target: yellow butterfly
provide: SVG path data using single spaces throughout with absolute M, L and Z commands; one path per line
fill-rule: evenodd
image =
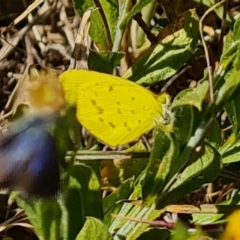
M 168 102 L 168 98 L 167 94 L 161 94 L 157 96 L 143 87 L 133 82 L 119 77 L 97 72 L 85 70 L 70 70 L 61 74 L 59 78 L 64 90 L 66 101 L 70 104 L 76 104 L 77 108 L 76 116 L 81 125 L 85 128 L 98 139 L 108 145 L 113 147 L 126 144 L 138 138 L 143 134 L 152 129 L 155 125 L 164 123 L 165 118 L 167 115 L 167 111 L 165 106 Z

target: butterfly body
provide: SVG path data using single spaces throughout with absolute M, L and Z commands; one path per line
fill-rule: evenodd
M 7 188 L 11 190 L 16 190 L 20 191 L 24 194 L 44 198 L 53 196 L 57 193 L 59 186 L 59 168 L 57 159 L 58 157 L 56 145 L 54 138 L 49 132 L 48 125 L 52 122 L 52 118 L 37 117 L 32 119 L 22 119 L 18 121 L 12 126 L 10 126 L 10 133 L 0 139 L 0 188 Z
M 71 103 L 76 102 L 77 108 L 77 117 L 80 123 L 91 133 L 103 142 L 113 147 L 131 142 L 153 128 L 155 124 L 160 124 L 163 122 L 165 109 L 163 103 L 158 101 L 158 97 L 148 90 L 141 86 L 133 82 L 117 77 L 106 74 L 91 71 L 81 70 L 71 70 L 60 75 L 60 81 L 64 90 L 66 99 Z

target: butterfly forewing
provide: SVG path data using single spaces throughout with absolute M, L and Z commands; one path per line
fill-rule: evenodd
M 64 89 L 66 99 L 69 104 L 77 104 L 77 117 L 80 123 L 93 135 L 103 142 L 113 147 L 131 142 L 139 137 L 146 132 L 150 130 L 157 124 L 161 124 L 163 121 L 163 104 L 159 103 L 156 96 L 145 88 L 133 82 L 114 76 L 98 72 L 83 70 L 69 70 L 60 75 L 59 79 Z
M 94 81 L 93 80 L 79 85 L 79 93 L 77 103 L 77 118 L 85 128 L 102 141 L 112 146 L 121 145 L 132 141 L 151 129 L 154 124 L 154 119 L 160 115 L 161 107 L 157 102 L 155 96 L 144 88 L 125 80 L 117 79 L 110 84 L 104 80 L 99 79 Z

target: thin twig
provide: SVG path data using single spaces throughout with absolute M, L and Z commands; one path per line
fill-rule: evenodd
M 142 14 L 139 12 L 133 17 L 134 19 L 138 24 L 144 32 L 146 35 L 148 39 L 152 44 L 157 42 L 158 39 L 157 38 L 150 30 L 147 25 L 142 18 Z
M 204 39 L 203 32 L 203 22 L 207 15 L 211 12 L 216 8 L 225 2 L 225 0 L 222 0 L 222 1 L 216 4 L 210 8 L 204 13 L 199 22 L 199 29 L 200 35 L 204 50 L 206 56 L 206 60 L 208 71 L 209 80 L 210 90 L 210 102 L 213 103 L 214 101 L 213 84 L 213 80 L 212 69 L 211 67 L 209 54 L 207 45 Z
M 152 44 L 157 42 L 158 40 L 158 38 L 153 34 L 152 33 L 147 25 L 142 18 L 142 16 L 141 12 L 137 12 L 133 18 L 138 24 L 146 35 L 148 39 Z M 136 0 L 132 0 L 132 5 L 134 6 L 136 4 Z
M 218 43 L 218 48 L 217 59 L 219 60 L 222 53 L 223 45 L 223 40 L 225 32 L 226 26 L 226 18 L 227 14 L 228 0 L 225 0 L 225 3 L 223 5 L 223 15 L 221 23 L 221 31 Z

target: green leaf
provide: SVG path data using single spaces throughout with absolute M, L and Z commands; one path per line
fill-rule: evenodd
M 68 239 L 75 239 L 78 233 L 82 227 L 84 223 L 85 219 L 85 209 L 83 208 L 87 207 L 84 203 L 85 196 L 83 195 L 82 188 L 80 184 L 75 175 L 78 175 L 82 173 L 76 171 L 76 168 L 72 168 L 74 169 L 69 169 L 70 176 L 65 176 L 68 180 L 66 183 L 64 191 L 65 201 L 64 205 L 67 212 L 67 222 L 69 222 L 69 230 Z
M 17 202 L 20 207 L 24 209 L 35 229 L 38 237 L 42 240 L 74 240 L 77 234 L 83 225 L 84 221 L 84 212 L 82 206 L 82 197 L 79 183 L 66 173 L 62 177 L 63 186 L 62 184 L 62 192 L 65 187 L 64 198 L 61 193 L 56 199 L 48 200 L 34 199 L 30 198 L 26 199 L 19 197 L 16 198 Z
M 136 153 L 139 155 L 130 159 L 114 159 L 113 163 L 116 168 L 119 172 L 119 177 L 121 182 L 122 182 L 127 179 L 133 177 L 137 178 L 142 172 L 146 167 L 148 163 L 148 159 L 150 154 L 146 149 L 144 145 L 141 140 L 129 148 L 123 151 L 123 152 L 132 154 Z
M 17 202 L 18 206 L 19 206 L 23 209 L 24 209 L 30 221 L 33 225 L 37 235 L 38 236 L 40 240 L 59 240 L 64 239 L 63 234 L 61 234 L 62 230 L 62 217 L 61 210 L 56 200 L 47 200 L 49 201 L 41 200 L 25 200 L 19 197 L 16 198 Z
M 112 216 L 112 214 L 117 214 L 120 210 L 122 207 L 124 202 L 120 200 L 122 200 L 127 199 L 133 190 L 133 179 L 127 179 L 123 184 L 119 186 L 117 190 L 103 199 L 103 203 L 105 215 L 104 218 L 104 223 L 106 226 L 110 226 L 114 219 Z
M 169 204 L 175 203 L 178 199 L 200 187 L 205 183 L 210 182 L 214 180 L 219 176 L 221 167 L 221 159 L 220 155 L 214 148 L 209 145 L 205 144 L 200 152 L 195 151 L 192 157 L 191 161 L 192 163 L 184 169 L 177 179 L 175 183 L 173 184 L 168 192 L 160 196 L 158 200 L 158 207 L 160 208 Z
M 227 220 L 223 218 L 225 214 L 229 214 L 235 210 L 239 208 L 240 202 L 240 195 L 238 192 L 237 194 L 232 197 L 232 198 L 222 202 L 218 204 L 213 205 L 213 208 L 215 208 L 215 213 L 209 213 L 209 210 L 207 210 L 207 213 L 202 212 L 200 213 L 196 213 L 192 214 L 192 221 L 197 225 L 215 224 L 219 224 L 218 225 L 226 221 Z
M 203 102 L 206 100 L 207 95 L 209 91 L 209 82 L 204 80 L 203 80 L 199 82 L 196 88 L 191 89 L 187 89 L 180 92 L 175 98 L 172 104 L 171 109 L 173 110 L 178 107 L 180 107 L 184 105 L 190 105 L 194 106 L 200 111 L 202 111 Z
M 114 39 L 112 51 L 117 52 L 121 49 L 121 45 L 124 32 L 127 26 L 122 26 L 121 23 L 131 8 L 132 4 L 131 0 L 127 0 L 119 2 L 119 17 L 118 21 L 116 25 L 116 32 L 115 39 Z
M 114 236 L 114 240 L 116 238 L 117 239 L 121 238 L 130 240 L 134 240 L 138 237 L 148 228 L 150 223 L 160 215 L 162 211 L 160 210 L 155 210 L 152 206 L 151 208 L 143 206 L 133 205 L 128 203 L 124 203 L 122 210 L 119 212 L 119 216 L 126 216 L 127 218 L 131 218 L 131 220 L 124 219 L 120 219 L 116 218 L 110 228 L 110 232 L 115 235 Z
M 233 40 L 235 41 L 239 41 L 240 37 L 240 19 L 239 18 L 237 19 L 236 20 L 234 24 L 233 35 Z
M 127 14 L 126 13 L 123 19 L 122 19 L 120 23 L 120 27 L 121 29 L 125 29 L 127 27 L 127 23 L 128 24 L 130 19 L 136 15 L 136 13 L 140 12 L 146 5 L 155 0 L 137 0 L 135 5 L 132 8 Z
M 225 104 L 225 109 L 229 118 L 230 121 L 233 127 L 233 131 L 235 135 L 235 136 L 237 140 L 237 136 L 240 130 L 240 99 L 239 97 Z
M 135 14 L 141 11 L 146 5 L 155 0 L 137 0 L 135 5 L 132 8 L 132 1 L 130 0 L 127 0 L 119 2 L 119 17 L 118 22 L 115 27 L 116 31 L 116 33 L 113 45 L 113 51 L 119 51 L 120 47 L 121 49 L 121 44 L 124 32 L 127 29 L 129 21 L 133 18 Z
M 198 111 L 194 106 L 190 105 L 184 105 L 182 106 L 176 107 L 174 110 L 174 133 L 176 137 L 180 140 L 182 144 L 186 144 L 189 140 L 191 136 L 196 129 L 198 123 L 201 116 L 201 112 Z M 185 120 L 188 119 L 188 121 Z
M 82 229 L 77 236 L 75 240 L 90 240 L 99 239 L 106 240 L 110 240 L 112 239 L 111 235 L 108 231 L 105 225 L 98 219 L 92 217 L 88 217 L 87 216 L 86 221 Z
M 175 22 L 171 24 L 167 27 L 171 33 L 166 37 L 159 42 L 148 49 L 143 53 L 127 71 L 124 75 L 123 78 L 129 79 L 143 85 L 150 85 L 165 79 L 171 76 L 179 70 L 186 62 L 191 55 L 192 50 L 195 46 L 197 42 L 198 36 L 198 18 L 194 10 L 190 10 L 183 13 Z M 171 29 L 176 29 L 175 25 L 180 26 L 178 30 L 172 33 Z
M 218 105 L 223 104 L 230 100 L 234 98 L 235 91 L 231 88 L 238 88 L 238 83 L 237 79 L 233 80 L 229 80 L 234 78 L 233 77 L 232 75 L 236 75 L 240 69 L 240 65 L 239 61 L 240 55 L 240 41 L 238 36 L 239 34 L 239 30 L 238 28 L 239 22 L 238 20 L 235 24 L 234 28 L 234 32 L 226 36 L 220 61 L 220 64 L 214 78 L 214 91 L 219 91 L 218 96 L 217 94 L 216 100 Z
M 143 199 L 148 205 L 152 206 L 153 200 L 155 204 L 159 204 L 157 201 L 158 198 L 164 194 L 162 193 L 172 186 L 170 180 L 180 171 L 182 166 L 178 163 L 180 154 L 181 144 L 177 138 L 173 135 L 168 136 L 168 140 L 161 141 L 157 141 L 156 136 L 154 141 L 159 143 L 153 146 L 152 156 L 155 156 L 156 158 L 150 158 L 150 162 L 149 166 L 146 170 L 146 174 L 145 181 L 143 184 Z M 159 145 L 165 143 L 165 150 L 161 154 L 157 154 L 158 152 Z M 165 206 L 165 202 L 160 202 L 164 205 L 154 206 L 159 209 Z M 168 149 L 166 147 L 168 143 Z M 164 153 L 164 156 L 161 155 Z M 158 166 L 158 168 L 155 167 Z M 170 140 L 170 145 L 169 143 Z M 156 171 L 157 168 L 157 173 Z
M 113 41 L 115 37 L 115 31 L 118 19 L 118 1 L 116 0 L 107 1 L 103 0 L 99 0 L 100 5 L 102 12 L 99 10 L 97 10 L 92 13 L 91 20 L 91 24 L 89 33 L 93 41 L 98 47 L 101 53 L 102 52 L 106 52 L 112 49 Z M 80 15 L 81 16 L 83 16 L 83 14 L 88 8 L 93 7 L 99 7 L 97 6 L 96 6 L 93 0 L 73 0 L 74 6 L 76 10 Z M 111 36 L 108 36 L 107 32 L 109 32 Z M 100 12 L 104 14 L 102 16 Z M 106 21 L 103 20 L 105 19 Z
M 217 93 L 215 102 L 217 106 L 221 106 L 232 100 L 237 97 L 238 97 L 240 89 L 240 81 L 239 77 L 240 73 L 240 70 L 233 69 L 226 74 L 224 79 L 225 81 L 223 85 L 219 90 Z M 239 48 L 240 50 L 240 46 L 239 44 Z M 240 54 L 240 51 L 239 52 Z M 239 56 L 240 58 L 240 55 Z
M 146 24 L 147 26 L 151 28 L 151 21 L 154 17 L 156 9 L 157 3 L 157 2 L 158 1 L 154 0 L 152 1 L 146 5 L 141 9 L 141 15 L 143 20 Z M 147 38 L 146 34 L 143 30 L 139 24 L 137 24 L 136 27 L 136 46 L 138 49 L 142 46 L 145 45 L 146 42 L 149 42 L 150 43 L 148 39 Z M 152 28 L 151 31 L 154 35 L 154 32 Z M 139 1 L 142 2 L 144 1 Z M 157 31 L 159 31 L 158 29 Z
M 115 67 L 118 65 L 119 65 L 121 59 L 124 55 L 124 53 L 116 52 L 111 52 L 99 53 L 94 51 L 90 51 L 89 57 L 88 60 L 88 66 L 90 70 L 112 74 L 114 67 Z
M 240 161 L 240 140 L 236 141 L 235 136 L 236 135 L 231 135 L 228 139 L 227 141 L 220 150 L 220 152 L 222 155 L 222 162 L 223 164 L 227 164 Z
M 74 240 L 85 222 L 85 216 L 92 216 L 103 219 L 102 201 L 100 185 L 98 179 L 98 178 L 92 168 L 83 164 L 78 164 L 68 168 L 68 171 L 62 173 L 62 177 L 61 194 L 56 199 L 48 200 L 38 200 L 30 198 L 29 199 L 25 199 L 18 197 L 16 199 L 19 206 L 24 209 L 35 229 L 40 240 Z
M 162 190 L 158 189 L 163 187 L 164 180 L 160 178 L 160 179 L 156 177 L 156 176 L 159 170 L 160 171 L 164 169 L 162 168 L 159 169 L 155 166 L 159 166 L 159 164 L 163 164 L 162 162 L 164 157 L 166 153 L 169 149 L 171 145 L 171 138 L 164 133 L 164 132 L 157 128 L 154 131 L 154 140 L 155 138 L 154 144 L 149 160 L 149 162 L 146 168 L 145 177 L 142 184 L 142 194 L 143 200 L 145 200 L 150 205 L 155 200 L 157 192 Z M 168 172 L 168 169 L 166 169 L 166 172 Z
M 230 67 L 228 66 L 232 66 L 233 59 L 236 57 L 236 50 L 238 45 L 238 41 L 234 41 L 233 36 L 232 34 L 228 34 L 225 38 L 224 44 L 223 47 L 223 51 L 220 59 L 220 63 L 223 68 L 224 69 L 226 70 Z M 216 83 L 213 84 L 216 85 Z
M 240 160 L 239 149 L 240 149 L 239 134 L 240 128 L 239 123 L 240 119 L 239 110 L 240 99 L 239 97 L 225 104 L 225 109 L 228 115 L 230 123 L 232 124 L 232 128 L 233 128 L 232 132 L 222 146 L 220 147 L 219 151 L 222 155 L 223 159 L 223 163 L 227 163 L 236 162 Z
M 101 190 L 98 173 L 97 171 L 99 171 L 99 161 L 81 161 L 81 163 L 78 163 L 73 166 L 70 172 L 71 176 L 75 178 L 80 184 L 81 186 L 81 192 L 83 197 L 82 200 L 82 207 L 84 210 L 84 215 L 87 216 L 92 216 L 101 219 L 103 219 L 103 210 L 102 199 Z
M 227 35 L 224 42 L 223 51 L 220 60 L 220 67 L 218 67 L 223 69 L 222 74 L 221 72 L 219 73 L 217 72 L 215 76 L 214 85 L 214 89 L 217 89 L 222 82 L 222 80 L 227 71 L 227 70 L 231 69 L 233 64 L 232 64 L 236 56 L 236 51 L 238 44 L 238 42 L 234 42 L 233 39 L 232 35 Z
M 222 142 L 222 139 L 221 134 L 222 134 L 220 126 L 218 121 L 216 120 L 218 119 L 214 119 L 212 123 L 208 133 L 207 132 L 206 138 L 211 145 L 212 146 L 217 149 L 218 149 Z
M 173 234 L 172 232 L 171 240 L 186 240 L 188 239 L 190 235 L 189 235 L 187 227 L 185 226 L 180 222 L 179 221 L 174 229 Z

